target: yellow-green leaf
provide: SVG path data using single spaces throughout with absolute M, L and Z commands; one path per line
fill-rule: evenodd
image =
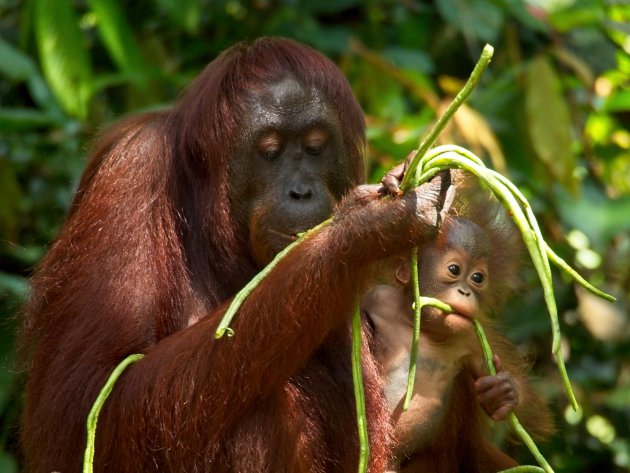
M 526 110 L 528 130 L 532 146 L 537 156 L 554 178 L 570 191 L 575 192 L 577 188 L 574 172 L 576 165 L 576 158 L 573 147 L 572 125 L 569 110 L 562 92 L 560 81 L 555 70 L 547 57 L 542 55 L 536 58 L 529 64 L 527 72 Z
M 35 18 L 35 29 L 42 68 L 44 75 L 52 90 L 66 112 L 71 115 L 82 119 L 86 118 L 88 103 L 91 93 L 92 71 L 85 45 L 85 41 L 79 26 L 78 20 L 68 0 L 35 0 L 34 14 Z

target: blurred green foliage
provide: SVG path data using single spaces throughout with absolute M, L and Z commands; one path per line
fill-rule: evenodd
M 614 306 L 575 289 L 557 275 L 555 283 L 568 357 L 567 364 L 582 411 L 572 413 L 549 355 L 551 332 L 540 289 L 532 271 L 525 271 L 523 289 L 506 308 L 501 320 L 509 336 L 534 359 L 538 384 L 557 414 L 558 434 L 540 448 L 559 472 L 630 471 L 630 325 L 628 300 L 630 287 L 630 3 L 619 0 L 365 0 L 0 0 L 0 324 L 0 473 L 19 471 L 16 430 L 20 401 L 20 377 L 12 355 L 18 308 L 28 294 L 27 278 L 62 224 L 91 139 L 106 125 L 126 113 L 169 106 L 189 81 L 219 52 L 236 41 L 264 35 L 284 35 L 309 44 L 333 58 L 347 75 L 366 113 L 369 137 L 369 171 L 372 182 L 408 153 L 466 79 L 485 41 L 495 45 L 495 60 L 469 103 L 459 112 L 441 138 L 443 143 L 456 143 L 469 148 L 512 179 L 530 199 L 549 243 L 592 281 L 620 298 Z M 526 451 L 515 451 L 523 461 L 532 462 Z

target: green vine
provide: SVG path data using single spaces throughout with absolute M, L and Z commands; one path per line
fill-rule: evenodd
M 132 354 L 127 357 L 117 366 L 108 379 L 99 394 L 88 415 L 87 422 L 87 441 L 84 455 L 83 470 L 84 473 L 93 473 L 93 466 L 95 450 L 95 438 L 98 419 L 99 414 L 106 400 L 110 394 L 117 380 L 127 367 L 137 362 L 145 356 L 141 354 Z
M 359 439 L 359 459 L 358 472 L 367 472 L 370 451 L 368 435 L 364 388 L 363 384 L 361 355 L 362 349 L 362 337 L 360 302 L 357 299 L 353 313 L 352 326 L 352 356 L 351 360 L 352 364 L 353 382 L 356 406 L 357 418 L 357 424 Z
M 545 473 L 554 473 L 554 471 L 540 452 L 531 437 L 522 426 L 514 412 L 508 413 L 508 419 L 514 430 L 527 446 Z M 475 318 L 473 320 L 475 331 L 479 340 L 483 352 L 485 363 L 489 373 L 493 376 L 497 374 L 493 359 L 493 354 L 484 331 L 479 321 Z M 514 471 L 514 469 L 504 470 L 507 471 Z

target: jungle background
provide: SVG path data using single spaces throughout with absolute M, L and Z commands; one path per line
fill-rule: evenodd
M 630 211 L 630 2 L 621 0 L 367 0 L 0 0 L 0 473 L 19 472 L 16 426 L 18 421 L 23 378 L 15 362 L 14 343 L 21 306 L 28 294 L 28 277 L 61 226 L 93 137 L 110 123 L 130 112 L 167 107 L 211 59 L 234 42 L 264 35 L 283 35 L 310 44 L 336 61 L 347 76 L 367 116 L 369 145 L 369 178 L 372 183 L 413 148 L 463 84 L 487 41 L 496 47 L 493 62 L 467 105 L 456 115 L 440 141 L 466 146 L 513 180 L 530 200 L 549 244 L 587 278 L 619 298 L 613 305 L 579 290 L 558 272 L 553 273 L 568 370 L 582 410 L 571 411 L 550 353 L 551 330 L 539 283 L 531 269 L 524 269 L 523 286 L 500 317 L 508 336 L 533 359 L 536 382 L 555 413 L 558 429 L 552 440 L 539 446 L 557 472 L 605 472 L 630 471 Z M 525 449 L 508 446 L 523 462 L 534 463 Z

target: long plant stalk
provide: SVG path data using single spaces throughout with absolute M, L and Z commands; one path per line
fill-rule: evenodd
M 422 305 L 420 299 L 418 269 L 418 248 L 414 247 L 412 251 L 411 260 L 411 266 L 412 284 L 414 300 L 414 322 L 412 342 L 410 354 L 410 362 L 409 367 L 407 388 L 405 398 L 403 405 L 403 409 L 405 412 L 408 408 L 412 397 L 415 380 L 417 355 L 419 348 L 421 325 L 421 317 Z
M 359 440 L 359 456 L 358 473 L 366 473 L 368 466 L 370 450 L 369 444 L 365 400 L 362 371 L 362 328 L 360 306 L 360 302 L 358 298 L 355 305 L 352 322 L 352 354 L 351 358 L 352 364 L 353 381 L 357 418 L 357 425 Z
M 411 268 L 412 282 L 414 301 L 413 307 L 414 313 L 414 325 L 410 356 L 407 386 L 403 407 L 403 411 L 407 411 L 412 398 L 415 381 L 415 376 L 417 368 L 417 356 L 419 348 L 421 327 L 421 314 L 423 306 L 433 306 L 445 312 L 452 312 L 452 308 L 443 302 L 433 298 L 425 297 L 421 296 L 419 290 L 418 259 L 418 248 L 414 247 L 412 251 L 411 260 Z
M 87 422 L 87 441 L 84 456 L 83 469 L 83 473 L 92 473 L 95 450 L 95 438 L 98 419 L 99 414 L 106 400 L 110 394 L 117 380 L 127 367 L 137 362 L 145 356 L 141 354 L 132 354 L 126 358 L 117 366 L 108 379 L 99 394 L 88 415 Z
M 529 449 L 545 473 L 553 473 L 555 472 L 538 449 L 533 440 L 522 426 L 514 412 L 508 413 L 508 419 L 513 428 Z M 497 374 L 493 359 L 493 354 L 484 331 L 476 317 L 473 321 L 474 327 L 482 349 L 485 363 L 489 373 L 493 376 Z M 506 471 L 514 471 L 512 468 Z

